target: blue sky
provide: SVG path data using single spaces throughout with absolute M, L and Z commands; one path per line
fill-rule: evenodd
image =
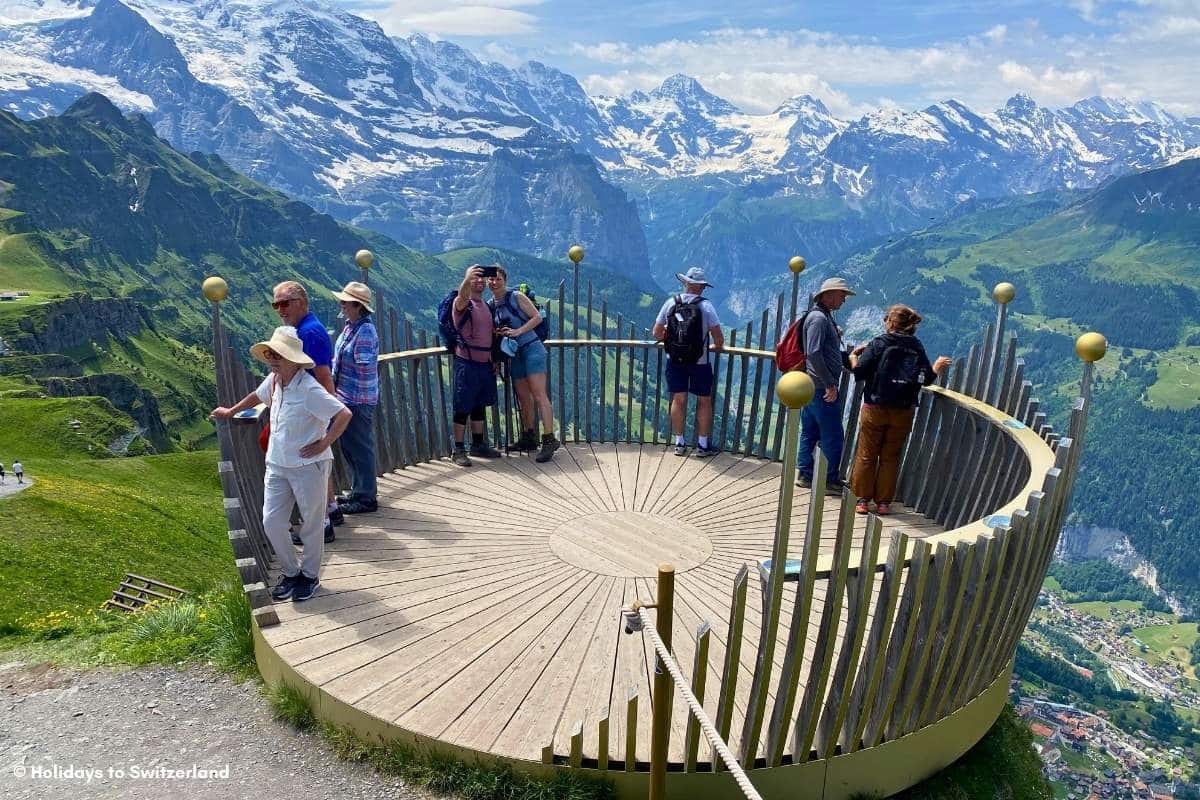
M 458 42 L 481 58 L 512 64 L 532 58 L 570 72 L 592 93 L 615 94 L 650 89 L 675 71 L 693 75 L 711 90 L 750 112 L 766 112 L 791 95 L 807 93 L 821 98 L 836 113 L 847 118 L 886 104 L 914 108 L 952 96 L 979 110 L 991 110 L 1019 91 L 1055 107 L 1095 94 L 1153 100 L 1180 114 L 1200 115 L 1200 54 L 1200 0 L 933 0 L 929 2 L 850 0 L 816 3 L 784 3 L 755 0 L 644 0 L 340 0 L 360 14 L 377 19 L 390 34 L 417 32 Z

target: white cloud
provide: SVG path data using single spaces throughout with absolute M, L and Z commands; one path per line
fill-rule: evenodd
M 404 35 L 415 32 L 431 35 L 452 36 L 508 36 L 534 33 L 539 28 L 537 15 L 521 9 L 541 5 L 544 0 L 393 0 L 390 4 L 362 6 L 358 12 L 379 22 L 386 32 L 392 35 Z
M 1093 14 L 1097 26 L 1061 34 L 1047 32 L 1035 19 L 1014 19 L 962 38 L 909 47 L 884 44 L 878 39 L 818 31 L 723 28 L 688 37 L 641 44 L 616 41 L 577 43 L 551 52 L 570 62 L 589 92 L 623 95 L 633 89 L 650 90 L 673 72 L 694 75 L 710 90 L 752 113 L 769 110 L 792 95 L 807 93 L 822 99 L 838 116 L 856 116 L 885 96 L 910 109 L 952 97 L 982 111 L 999 107 L 1013 92 L 1024 91 L 1047 106 L 1067 105 L 1092 94 L 1121 95 L 1134 99 L 1153 99 L 1177 113 L 1200 115 L 1200 98 L 1195 91 L 1194 76 L 1200 73 L 1200 0 L 1136 0 L 1114 12 L 1101 0 L 1072 0 L 1082 13 Z

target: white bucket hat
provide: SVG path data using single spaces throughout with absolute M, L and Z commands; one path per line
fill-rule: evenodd
M 849 296 L 853 296 L 857 293 L 851 290 L 846 280 L 840 277 L 832 277 L 825 280 L 821 285 L 814 297 L 818 297 L 822 294 L 829 291 L 836 291 L 844 293 Z
M 706 275 L 703 268 L 696 266 L 688 269 L 686 273 L 676 273 L 676 277 L 681 283 L 707 286 L 711 288 L 714 285 L 707 281 Z
M 256 359 L 266 364 L 271 364 L 265 355 L 268 350 L 275 352 L 284 359 L 305 369 L 314 368 L 314 361 L 304 353 L 302 343 L 295 328 L 291 326 L 278 326 L 274 331 L 270 339 L 266 341 L 255 343 L 250 349 L 251 355 Z
M 373 294 L 370 288 L 366 285 L 360 282 L 349 282 L 340 293 L 335 291 L 331 293 L 340 301 L 351 302 L 356 302 L 360 304 L 370 313 L 374 313 L 373 304 Z

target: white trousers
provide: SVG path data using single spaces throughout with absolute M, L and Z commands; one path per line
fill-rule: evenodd
M 302 571 L 307 578 L 318 578 L 323 555 L 324 523 L 328 483 L 332 460 L 323 461 L 298 467 L 280 467 L 267 462 L 264 486 L 263 523 L 265 532 L 277 555 L 283 575 L 293 577 Z M 299 510 L 302 520 L 298 534 L 302 541 L 302 558 L 298 558 L 289 531 L 293 503 Z

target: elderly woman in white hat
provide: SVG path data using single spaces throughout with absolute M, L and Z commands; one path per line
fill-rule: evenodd
M 353 475 L 350 495 L 339 498 L 339 509 L 345 514 L 368 513 L 377 511 L 377 489 L 375 456 L 374 415 L 379 396 L 378 365 L 380 342 L 376 328 L 372 322 L 373 294 L 369 287 L 359 282 L 349 282 L 341 292 L 332 292 L 339 303 L 346 322 L 335 343 L 332 370 L 336 397 L 352 412 L 352 419 L 340 441 L 340 447 Z
M 269 366 L 271 372 L 256 389 L 232 407 L 218 407 L 211 412 L 213 418 L 226 419 L 261 402 L 270 406 L 270 435 L 266 458 L 263 513 L 264 529 L 278 557 L 283 577 L 272 592 L 273 599 L 303 601 L 312 597 L 318 587 L 324 544 L 323 526 L 329 476 L 333 457 L 330 447 L 351 421 L 352 413 L 306 372 L 314 362 L 305 354 L 295 327 L 279 326 L 268 340 L 251 346 L 250 355 Z M 293 504 L 298 508 L 303 521 L 299 533 L 303 548 L 302 560 L 298 558 L 288 532 Z

